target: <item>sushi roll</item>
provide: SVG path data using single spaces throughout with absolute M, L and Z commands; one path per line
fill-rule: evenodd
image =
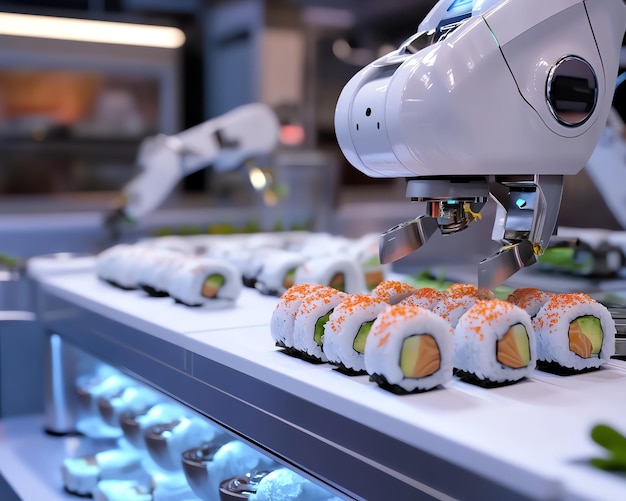
M 266 255 L 256 279 L 255 288 L 264 294 L 279 296 L 295 283 L 295 277 L 296 269 L 305 262 L 306 257 L 298 253 L 285 251 L 274 250 Z
M 455 373 L 461 380 L 487 388 L 502 386 L 514 383 L 531 374 L 536 365 L 537 353 L 534 329 L 530 317 L 526 311 L 506 301 L 495 299 L 491 300 L 478 300 L 460 319 L 454 331 L 455 352 L 454 357 Z
M 398 394 L 403 394 L 427 391 L 444 384 L 452 379 L 454 346 L 452 329 L 448 323 L 427 309 L 406 304 L 397 304 L 384 309 L 373 324 L 365 346 L 364 361 L 366 370 L 372 380 L 383 388 Z
M 142 456 L 137 450 L 111 449 L 94 454 L 96 455 L 64 459 L 61 467 L 61 471 L 64 487 L 67 492 L 80 496 L 91 496 L 99 481 L 109 479 L 131 480 L 134 476 L 139 476 L 142 471 Z
M 399 304 L 417 306 L 431 310 L 433 310 L 438 303 L 444 299 L 445 294 L 433 288 L 428 287 L 424 287 L 418 289 L 413 293 L 402 300 Z
M 377 285 L 386 280 L 391 267 L 388 263 L 384 265 L 380 262 L 379 253 L 380 234 L 376 233 L 369 233 L 355 240 L 350 247 L 349 252 L 351 256 L 362 268 L 366 289 L 371 292 Z
M 542 291 L 536 288 L 518 288 L 508 295 L 507 300 L 508 301 L 525 310 L 533 319 L 541 308 L 554 294 L 552 293 Z
M 335 307 L 324 327 L 323 351 L 329 362 L 335 365 L 340 372 L 349 375 L 366 375 L 364 356 L 367 338 L 372 325 L 378 315 L 388 304 L 382 299 L 369 294 L 350 295 Z
M 104 422 L 110 426 L 115 427 L 120 426 L 120 415 L 125 412 L 138 412 L 143 409 L 151 407 L 164 400 L 159 394 L 149 388 L 138 386 L 132 386 L 123 389 L 110 396 L 100 396 L 97 401 L 99 413 Z
M 179 268 L 181 268 L 190 257 L 175 250 L 163 249 L 156 249 L 151 258 L 139 265 L 137 278 L 139 287 L 152 297 L 169 297 L 168 284 L 170 277 L 174 275 Z
M 281 296 L 272 314 L 270 322 L 270 332 L 275 342 L 276 346 L 284 348 L 286 353 L 291 354 L 294 346 L 294 326 L 297 313 L 305 297 L 315 289 L 322 286 L 318 284 L 299 284 L 291 287 L 284 293 Z
M 569 294 L 555 294 L 538 312 L 533 322 L 537 336 L 538 368 L 545 371 L 566 375 L 593 370 L 601 367 L 615 352 L 615 339 L 616 329 L 614 320 L 607 308 L 583 293 L 573 293 Z
M 136 449 L 145 450 L 146 448 L 144 437 L 146 430 L 152 426 L 163 423 L 170 423 L 181 419 L 187 412 L 185 408 L 178 404 L 171 402 L 163 402 L 151 407 L 138 412 L 126 411 L 120 414 L 119 422 L 123 432 L 123 437 L 130 445 Z
M 260 481 L 256 487 L 256 492 L 247 498 L 251 501 L 340 501 L 340 498 L 333 495 L 323 488 L 318 486 L 309 480 L 286 468 L 278 468 L 265 475 Z
M 343 237 L 333 235 L 326 233 L 311 233 L 303 242 L 297 252 L 308 259 L 315 257 L 340 255 L 343 254 L 347 254 L 350 246 L 349 240 Z
M 372 295 L 385 301 L 389 304 L 396 304 L 417 291 L 417 289 L 411 285 L 397 280 L 385 280 L 377 285 L 371 292 Z
M 340 291 L 353 294 L 365 292 L 365 284 L 362 271 L 359 265 L 353 260 L 347 257 L 336 255 L 330 256 L 314 257 L 306 261 L 296 269 L 294 279 L 294 284 L 305 283 L 316 283 L 332 287 Z
M 293 330 L 293 346 L 302 358 L 315 363 L 324 362 L 328 360 L 323 350 L 324 327 L 335 307 L 349 295 L 328 286 L 322 286 L 309 293 L 302 301 L 295 318 Z
M 234 440 L 216 447 L 211 443 L 192 448 L 182 453 L 182 467 L 189 486 L 198 497 L 205 501 L 220 501 L 220 485 L 223 480 L 234 476 L 243 475 L 247 472 L 254 470 L 266 470 L 276 466 L 275 462 L 242 442 Z
M 446 294 L 443 299 L 436 304 L 432 309 L 433 313 L 439 316 L 448 322 L 451 326 L 454 329 L 462 315 L 466 313 L 479 299 L 476 295 L 470 294 Z
M 96 488 L 93 492 L 93 497 L 94 501 L 153 501 L 152 489 L 149 486 L 135 480 L 103 480 L 98 483 Z
M 129 244 L 118 244 L 99 253 L 96 259 L 96 274 L 98 278 L 116 287 L 125 288 L 118 282 L 119 278 L 119 269 L 123 266 L 127 255 L 131 253 L 133 246 Z
M 179 268 L 171 278 L 167 288 L 169 295 L 178 302 L 190 306 L 231 306 L 239 295 L 242 288 L 241 274 L 234 266 L 222 260 L 207 258 L 193 258 L 187 260 L 183 266 Z

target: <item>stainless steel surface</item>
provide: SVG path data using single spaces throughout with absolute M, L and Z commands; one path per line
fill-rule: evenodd
M 98 364 L 95 360 L 64 340 L 59 334 L 51 333 L 46 340 L 44 355 L 45 367 L 45 417 L 44 426 L 47 431 L 53 434 L 62 434 L 75 433 L 80 412 L 80 396 L 76 387 L 76 379 L 79 375 L 92 370 Z
M 379 252 L 380 256 L 380 261 L 384 264 L 393 262 L 413 252 L 419 248 L 437 231 L 438 227 L 437 221 L 431 217 L 421 216 L 413 220 L 401 224 L 385 232 L 381 235 Z
M 518 271 L 535 263 L 536 259 L 532 244 L 527 239 L 520 242 L 509 246 L 502 249 L 496 254 L 481 261 L 478 268 L 478 287 L 490 290 L 501 284 Z
M 563 190 L 563 176 L 557 175 L 534 175 L 534 183 L 537 187 L 539 196 L 537 201 L 536 212 L 537 213 L 531 229 L 529 238 L 533 243 L 538 244 L 544 249 L 547 247 L 556 225 L 560 209 Z

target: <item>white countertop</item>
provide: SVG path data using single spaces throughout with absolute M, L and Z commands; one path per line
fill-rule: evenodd
M 151 298 L 140 292 L 125 292 L 99 281 L 89 269 L 43 276 L 39 279 L 46 290 L 80 306 L 175 344 L 346 416 L 365 425 L 538 499 L 601 500 L 626 500 L 626 476 L 602 472 L 587 465 L 588 459 L 604 452 L 589 439 L 590 429 L 597 423 L 606 423 L 626 432 L 626 400 L 622 396 L 626 386 L 626 362 L 612 361 L 600 371 L 568 377 L 555 376 L 537 371 L 527 380 L 514 385 L 496 389 L 483 389 L 455 380 L 444 388 L 422 394 L 399 396 L 387 392 L 370 382 L 366 376 L 350 377 L 338 373 L 326 365 L 313 365 L 283 354 L 273 344 L 268 325 L 277 298 L 263 296 L 252 290 L 245 290 L 232 309 L 212 311 L 184 307 L 167 298 Z

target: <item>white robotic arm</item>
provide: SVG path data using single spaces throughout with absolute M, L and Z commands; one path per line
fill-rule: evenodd
M 159 135 L 145 140 L 140 147 L 137 162 L 142 169 L 141 173 L 123 189 L 122 206 L 117 210 L 124 216 L 132 220 L 137 220 L 153 210 L 161 204 L 183 177 L 210 165 L 218 171 L 234 170 L 250 157 L 269 153 L 276 147 L 279 135 L 279 124 L 275 113 L 265 105 L 256 103 L 239 107 L 225 114 L 172 136 Z
M 427 214 L 388 230 L 381 238 L 381 261 L 391 262 L 419 248 L 437 230 L 449 235 L 467 228 L 490 197 L 498 206 L 493 238 L 502 244 L 501 252 L 479 263 L 478 286 L 492 288 L 523 267 L 534 263 L 554 231 L 561 200 L 563 175 L 578 173 L 590 156 L 606 123 L 611 103 L 626 20 L 626 4 L 620 0 L 440 0 L 420 26 L 420 30 L 396 50 L 365 67 L 348 82 L 338 100 L 335 117 L 336 138 L 348 161 L 371 177 L 406 177 L 408 198 L 427 203 Z

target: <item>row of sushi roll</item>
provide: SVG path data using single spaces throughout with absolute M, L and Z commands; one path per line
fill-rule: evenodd
M 378 261 L 378 235 L 367 235 L 356 240 L 327 234 L 301 232 L 303 233 L 178 237 L 162 237 L 131 244 L 118 244 L 101 252 L 96 259 L 96 275 L 106 282 L 126 290 L 142 289 L 151 296 L 162 297 L 170 296 L 180 303 L 190 306 L 230 305 L 234 303 L 244 286 L 253 287 L 263 294 L 279 296 L 294 284 L 314 282 L 331 286 L 349 293 L 364 293 L 385 279 L 387 268 Z
M 429 287 L 417 288 L 403 282 L 385 279 L 368 294 L 350 294 L 319 284 L 295 284 L 281 296 L 270 320 L 270 331 L 276 345 L 288 354 L 315 363 L 329 363 L 347 375 L 369 375 L 370 379 L 389 391 L 401 394 L 426 391 L 447 383 L 455 375 L 463 381 L 485 387 L 496 387 L 515 383 L 531 375 L 536 368 L 562 375 L 573 374 L 600 368 L 615 352 L 615 324 L 607 308 L 584 293 L 562 294 L 545 293 L 536 289 L 517 289 L 505 300 L 495 298 L 492 292 L 480 290 L 471 285 L 453 284 L 442 292 Z
M 111 448 L 111 442 L 94 440 L 102 437 L 93 426 L 83 431 L 97 431 L 85 436 L 92 440 L 95 451 L 87 455 L 66 458 L 61 465 L 63 484 L 68 493 L 82 497 L 92 497 L 97 501 L 170 501 L 199 499 L 205 501 L 222 501 L 236 499 L 266 500 L 339 501 L 334 495 L 239 440 L 235 439 L 208 420 L 108 366 L 101 366 L 96 372 L 79 377 L 76 386 L 82 408 L 81 419 L 100 422 L 118 433 L 107 437 L 117 437 L 116 445 Z

